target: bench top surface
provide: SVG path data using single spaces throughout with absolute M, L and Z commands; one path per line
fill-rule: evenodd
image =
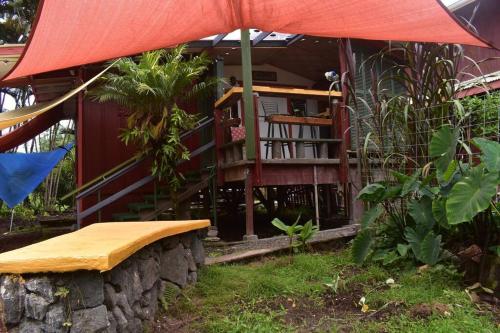
M 111 269 L 143 247 L 163 238 L 207 227 L 211 224 L 209 220 L 189 220 L 187 221 L 123 222 L 96 223 L 77 231 L 56 237 L 18 249 L 0 254 L 0 273 L 12 273 L 65 272 L 80 270 L 93 270 L 106 271 Z

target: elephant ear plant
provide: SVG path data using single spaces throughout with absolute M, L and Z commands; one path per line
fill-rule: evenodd
M 380 182 L 369 184 L 359 193 L 358 198 L 364 201 L 370 207 L 363 216 L 361 222 L 361 230 L 353 244 L 353 258 L 359 264 L 368 257 L 389 264 L 405 258 L 411 258 L 424 264 L 435 265 L 440 259 L 442 254 L 443 236 L 456 234 L 462 225 L 470 225 L 476 230 L 483 226 L 487 230 L 481 234 L 488 235 L 482 244 L 485 251 L 498 243 L 499 213 L 496 198 L 498 186 L 500 182 L 500 143 L 477 137 L 471 141 L 480 151 L 479 159 L 474 158 L 471 148 L 461 141 L 459 129 L 448 126 L 443 126 L 433 134 L 429 148 L 429 154 L 433 161 L 421 169 L 417 169 L 411 176 L 392 171 L 393 182 Z M 467 156 L 456 154 L 458 147 L 468 152 Z M 466 227 L 465 236 L 471 238 Z

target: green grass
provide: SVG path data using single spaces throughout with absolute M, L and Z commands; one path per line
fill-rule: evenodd
M 322 332 L 352 331 L 361 332 L 500 332 L 500 328 L 495 324 L 492 313 L 479 313 L 466 294 L 458 276 L 443 270 L 439 271 L 435 270 L 418 274 L 415 268 L 398 271 L 389 271 L 376 265 L 370 264 L 365 267 L 357 267 L 351 263 L 348 250 L 338 252 L 316 254 L 302 254 L 294 256 L 292 264 L 287 256 L 274 257 L 247 264 L 222 265 L 203 268 L 199 275 L 199 280 L 196 286 L 186 289 L 182 298 L 168 310 L 167 316 L 180 318 L 199 318 L 190 322 L 189 329 L 196 332 L 291 332 L 312 330 L 311 326 L 307 327 L 289 320 L 286 312 L 291 310 L 285 306 L 270 308 L 269 304 L 279 304 L 280 301 L 306 299 L 318 309 L 315 331 Z M 366 299 L 366 303 L 373 311 L 388 304 L 398 304 L 398 310 L 381 319 L 366 320 L 367 315 L 351 305 L 353 311 L 337 314 L 320 310 L 325 307 L 323 298 L 326 288 L 323 283 L 331 280 L 337 274 L 341 275 L 340 293 L 345 295 L 362 294 Z M 413 318 L 411 308 L 418 304 L 437 302 L 449 305 L 451 316 L 433 315 L 424 319 Z M 393 278 L 398 286 L 390 288 L 384 284 L 387 278 Z M 314 311 L 304 314 L 310 317 Z

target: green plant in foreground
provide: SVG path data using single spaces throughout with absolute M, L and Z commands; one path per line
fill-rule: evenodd
M 300 231 L 297 236 L 298 244 L 301 250 L 306 250 L 307 246 L 307 242 L 312 239 L 319 229 L 316 225 L 313 225 L 312 220 L 308 220 L 310 221 L 306 222 Z
M 494 199 L 500 180 L 500 143 L 477 137 L 471 141 L 481 151 L 480 162 L 474 160 L 471 153 L 467 163 L 457 160 L 456 150 L 460 142 L 458 129 L 443 125 L 433 136 L 429 148 L 429 154 L 433 159 L 434 171 L 425 175 L 422 169 L 418 169 L 411 177 L 393 171 L 394 183 L 380 182 L 368 185 L 359 193 L 358 198 L 370 204 L 371 208 L 365 213 L 361 221 L 362 229 L 354 241 L 353 248 L 353 257 L 356 263 L 362 263 L 371 253 L 373 259 L 380 260 L 388 264 L 411 255 L 420 262 L 433 265 L 440 260 L 442 237 L 438 232 L 450 232 L 462 223 L 484 224 L 488 227 L 487 239 L 484 243 L 485 251 L 491 241 L 498 242 L 499 215 L 497 204 Z M 374 223 L 384 215 L 386 226 L 394 226 L 393 230 L 383 229 L 384 223 Z M 470 147 L 461 142 L 462 147 L 470 152 Z
M 318 227 L 313 225 L 312 220 L 310 220 L 303 225 L 298 224 L 301 218 L 300 214 L 292 225 L 287 225 L 278 218 L 273 219 L 271 223 L 277 228 L 285 233 L 289 238 L 289 246 L 290 254 L 292 254 L 295 249 L 305 250 L 307 247 L 307 242 L 318 232 Z
M 301 216 L 299 215 L 296 220 L 291 226 L 287 225 L 279 219 L 278 218 L 274 218 L 271 222 L 275 227 L 282 231 L 288 236 L 289 240 L 289 247 L 290 255 L 292 255 L 294 246 L 294 237 L 302 230 L 303 226 L 298 224 L 300 220 Z

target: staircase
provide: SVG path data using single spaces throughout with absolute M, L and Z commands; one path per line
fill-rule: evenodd
M 108 184 L 120 178 L 140 166 L 144 159 L 138 159 L 134 157 L 117 166 L 94 179 L 72 192 L 67 194 L 63 199 L 75 195 L 77 205 L 77 228 L 80 228 L 83 219 L 97 213 L 100 221 L 100 213 L 103 208 L 130 194 L 148 184 L 155 182 L 155 178 L 150 174 L 131 184 L 127 185 L 122 189 L 108 197 L 101 200 L 101 190 Z M 148 221 L 160 218 L 166 214 L 172 216 L 174 208 L 174 201 L 170 197 L 165 190 L 160 188 L 159 192 L 143 196 L 143 201 L 129 203 L 127 212 L 118 213 L 113 215 L 114 221 Z M 207 187 L 214 175 L 211 172 L 210 175 L 204 175 L 195 179 L 188 180 L 184 186 L 177 194 L 177 202 L 180 207 L 190 207 L 190 199 L 196 194 Z M 213 125 L 215 119 L 211 118 L 206 118 L 199 121 L 197 126 L 193 129 L 182 134 L 180 139 L 185 139 L 204 128 Z M 201 154 L 215 147 L 215 142 L 211 141 L 189 152 L 192 158 Z M 97 194 L 98 199 L 97 203 L 90 207 L 83 209 L 80 205 L 83 198 Z M 180 160 L 178 165 L 186 161 Z
M 114 221 L 149 221 L 159 219 L 173 219 L 175 216 L 174 203 L 171 197 L 165 189 L 160 189 L 156 195 L 152 194 L 144 195 L 143 201 L 129 203 L 127 212 L 112 214 Z M 202 177 L 189 179 L 186 183 L 177 193 L 177 201 L 180 205 L 184 204 L 190 206 L 192 197 L 204 189 L 207 188 L 210 182 L 210 176 L 204 176 Z

